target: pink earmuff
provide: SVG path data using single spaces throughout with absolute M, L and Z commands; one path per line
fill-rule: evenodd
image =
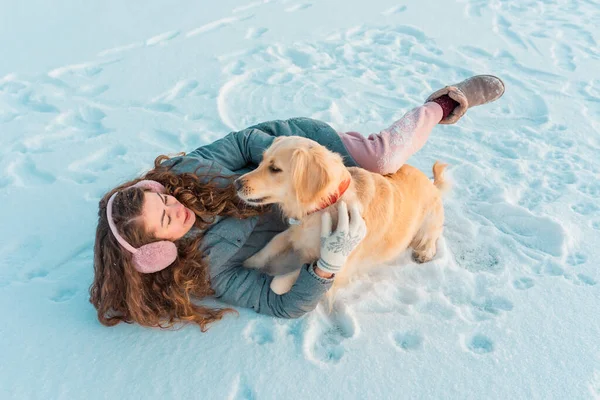
M 177 248 L 173 242 L 163 240 L 144 245 L 137 249 L 130 245 L 118 232 L 112 217 L 112 207 L 114 199 L 119 192 L 115 192 L 109 199 L 107 205 L 107 219 L 109 224 L 110 230 L 121 246 L 133 254 L 133 263 L 136 270 L 142 273 L 153 273 L 164 269 L 171 265 L 177 257 Z M 154 192 L 161 193 L 165 193 L 165 187 L 158 182 L 150 180 L 143 180 L 131 186 L 150 190 Z

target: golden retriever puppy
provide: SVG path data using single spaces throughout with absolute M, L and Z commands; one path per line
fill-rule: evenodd
M 341 271 L 336 274 L 332 292 L 348 283 L 351 278 L 373 266 L 392 260 L 409 247 L 413 249 L 413 257 L 418 262 L 427 262 L 436 255 L 436 242 L 443 232 L 444 214 L 441 193 L 446 184 L 442 175 L 446 165 L 436 162 L 433 167 L 434 183 L 420 171 L 408 165 L 403 165 L 396 173 L 384 176 L 354 167 L 348 168 L 344 166 L 341 156 L 304 137 L 278 137 L 265 152 L 262 161 L 257 169 L 240 177 L 236 182 L 239 197 L 249 204 L 256 205 L 277 204 L 286 218 L 290 218 L 290 228 L 276 236 L 261 250 L 247 260 L 244 265 L 250 268 L 259 268 L 276 265 L 285 253 L 293 252 L 299 256 L 298 265 L 318 260 L 320 253 L 320 214 L 325 211 L 331 212 L 334 226 L 337 222 L 337 207 L 332 205 L 339 200 L 343 200 L 350 206 L 358 204 L 368 229 L 367 235 L 349 256 Z M 282 275 L 275 275 L 270 288 L 280 294 L 288 292 L 299 274 L 299 270 Z

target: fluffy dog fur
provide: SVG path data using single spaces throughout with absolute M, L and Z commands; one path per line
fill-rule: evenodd
M 351 178 L 351 184 L 340 199 L 351 205 L 357 202 L 368 229 L 367 237 L 353 250 L 341 271 L 336 274 L 332 292 L 348 283 L 357 273 L 366 271 L 370 267 L 392 260 L 409 247 L 413 249 L 413 257 L 418 262 L 427 262 L 436 255 L 436 242 L 443 232 L 444 213 L 441 194 L 447 185 L 442 175 L 446 165 L 436 162 L 433 167 L 434 180 L 433 184 L 421 171 L 405 164 L 396 173 L 384 176 L 358 168 L 346 168 L 340 155 L 332 152 L 310 139 L 299 137 L 279 137 L 264 154 L 262 162 L 257 169 L 237 179 L 238 196 L 250 204 L 257 205 L 277 203 L 285 217 L 301 220 L 301 225 L 291 225 L 289 229 L 275 236 L 263 249 L 247 260 L 244 265 L 251 268 L 275 267 L 284 254 L 293 251 L 298 255 L 301 263 L 312 262 L 320 257 L 320 221 L 323 210 L 315 212 L 323 201 L 337 191 L 340 182 Z M 275 276 L 271 285 L 272 290 L 280 294 L 288 292 L 299 274 L 299 269 L 291 273 Z M 331 213 L 335 225 L 337 221 L 337 206 L 333 205 L 324 209 Z

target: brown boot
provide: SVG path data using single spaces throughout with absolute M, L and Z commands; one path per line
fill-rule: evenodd
M 440 124 L 452 124 L 459 120 L 464 115 L 468 108 L 488 103 L 496 100 L 502 96 L 505 90 L 505 86 L 502 80 L 497 77 L 490 75 L 478 75 L 467 79 L 457 84 L 443 88 L 435 92 L 428 97 L 427 102 L 431 101 L 444 95 L 448 95 L 452 99 L 460 104 L 445 118 L 440 121 Z

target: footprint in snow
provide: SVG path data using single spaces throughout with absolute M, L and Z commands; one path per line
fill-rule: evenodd
M 596 214 L 600 209 L 596 204 L 589 202 L 585 202 L 581 203 L 578 203 L 571 206 L 571 209 L 575 212 L 581 215 L 585 216 L 593 214 Z
M 598 282 L 593 278 L 587 275 L 583 274 L 571 275 L 569 274 L 564 277 L 569 281 L 576 285 L 581 286 L 595 286 Z
M 228 398 L 230 400 L 252 400 L 256 399 L 256 395 L 252 387 L 248 384 L 247 379 L 240 375 L 238 375 L 234 381 L 232 385 L 232 389 Z
M 397 332 L 392 335 L 392 339 L 393 343 L 397 349 L 405 351 L 412 351 L 421 349 L 423 345 L 424 339 L 423 334 L 417 331 L 407 331 L 405 332 Z
M 489 297 L 482 300 L 473 301 L 472 304 L 473 308 L 472 309 L 475 319 L 479 321 L 483 321 L 500 316 L 503 312 L 507 312 L 512 310 L 514 306 L 512 302 L 504 297 L 498 296 L 492 296 L 494 297 Z
M 272 321 L 267 321 L 263 319 L 258 320 L 252 320 L 246 327 L 243 334 L 247 341 L 255 344 L 262 345 L 274 342 L 274 329 Z
M 577 188 L 580 192 L 592 197 L 596 198 L 600 198 L 600 183 L 596 182 L 586 182 L 577 187 Z
M 570 254 L 567 258 L 567 263 L 572 266 L 578 266 L 586 263 L 587 261 L 587 256 L 583 253 L 578 252 Z
M 60 303 L 68 301 L 73 298 L 76 294 L 77 290 L 73 288 L 62 288 L 57 291 L 54 295 L 50 297 L 50 300 L 57 303 Z
M 481 354 L 481 355 L 493 352 L 495 347 L 493 341 L 488 337 L 484 335 L 480 334 L 476 334 L 467 341 L 466 346 L 471 352 L 477 354 Z
M 524 278 L 520 278 L 513 281 L 513 286 L 518 290 L 525 290 L 529 289 L 534 286 L 534 282 L 532 278 L 522 277 Z
M 319 363 L 330 364 L 336 364 L 342 359 L 345 353 L 345 348 L 344 341 L 355 336 L 357 333 L 358 328 L 353 316 L 344 308 L 334 308 L 330 315 L 325 315 L 323 319 L 317 322 L 310 328 L 306 338 L 310 343 L 307 347 L 310 358 Z
M 25 107 L 30 109 L 33 111 L 43 113 L 58 113 L 59 109 L 46 101 L 45 96 L 39 96 L 30 91 L 27 92 L 22 94 L 19 99 L 20 103 Z
M 25 275 L 25 281 L 30 281 L 36 279 L 40 279 L 44 278 L 49 275 L 49 271 L 45 269 L 41 268 L 36 269 L 31 271 L 28 271 Z

